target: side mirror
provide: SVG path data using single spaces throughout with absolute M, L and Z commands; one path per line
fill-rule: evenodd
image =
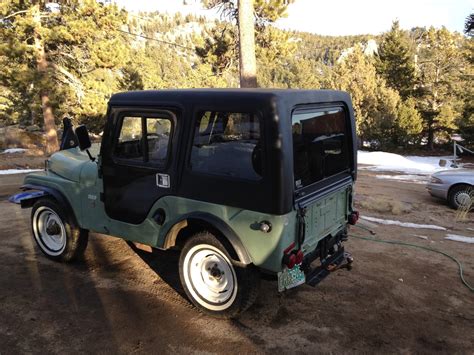
M 86 151 L 91 161 L 95 161 L 95 159 L 91 154 L 88 149 L 91 147 L 91 143 L 90 139 L 89 134 L 85 125 L 81 125 L 76 128 L 75 131 L 78 141 L 80 150 L 82 151 Z
M 83 151 L 88 149 L 91 147 L 91 143 L 90 139 L 89 134 L 85 125 L 80 125 L 82 126 L 78 126 L 75 130 L 76 136 L 77 136 L 80 150 Z

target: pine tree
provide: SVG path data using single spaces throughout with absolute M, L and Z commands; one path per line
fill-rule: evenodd
M 423 130 L 423 121 L 421 115 L 416 108 L 416 100 L 412 97 L 400 102 L 397 108 L 397 117 L 395 123 L 395 137 L 397 145 L 407 146 L 408 143 L 413 143 L 417 142 L 420 134 Z
M 456 122 L 461 113 L 462 105 L 460 98 L 460 93 L 463 89 L 463 83 L 466 77 L 465 73 L 469 67 L 462 50 L 463 39 L 461 35 L 449 32 L 446 28 L 437 29 L 431 27 L 422 36 L 419 44 L 418 79 L 416 96 L 418 109 L 422 115 L 424 122 L 424 127 L 427 137 L 428 148 L 433 150 L 436 137 L 446 139 L 449 133 L 457 129 Z
M 472 36 L 474 35 L 474 13 L 471 13 L 466 19 L 465 24 L 464 31 L 467 35 Z
M 22 92 L 26 109 L 31 117 L 39 116 L 39 110 L 43 118 L 43 127 L 46 133 L 47 141 L 46 152 L 51 153 L 57 149 L 57 138 L 53 110 L 58 118 L 64 114 L 89 115 L 97 117 L 105 113 L 105 101 L 117 87 L 115 79 L 109 80 L 115 75 L 110 71 L 119 67 L 128 59 L 128 44 L 119 30 L 127 18 L 116 6 L 104 6 L 93 0 L 73 0 L 60 3 L 59 12 L 51 12 L 43 2 L 28 0 L 20 2 L 9 0 L 1 4 L 2 25 L 0 31 L 2 42 L 0 49 L 0 60 L 6 63 L 7 69 L 0 73 L 0 83 L 18 92 Z M 106 86 L 100 84 L 109 81 Z M 99 115 L 99 109 L 104 111 Z
M 203 0 L 204 5 L 208 8 L 215 8 L 219 10 L 223 16 L 229 19 L 237 21 L 238 31 L 239 36 L 238 45 L 240 76 L 240 87 L 257 87 L 257 71 L 255 49 L 255 21 L 258 29 L 263 29 L 267 24 L 275 21 L 280 17 L 285 16 L 287 7 L 294 0 Z
M 412 50 L 413 46 L 410 43 L 410 39 L 407 33 L 399 28 L 399 21 L 394 21 L 390 31 L 385 34 L 378 50 L 377 72 L 384 77 L 388 85 L 399 92 L 402 97 L 406 99 L 413 93 L 415 82 L 415 61 L 414 63 L 415 54 Z
M 239 39 L 239 56 L 240 78 L 240 87 L 247 88 L 257 87 L 257 71 L 255 51 L 255 38 L 254 17 L 253 0 L 239 0 L 238 5 L 238 17 Z

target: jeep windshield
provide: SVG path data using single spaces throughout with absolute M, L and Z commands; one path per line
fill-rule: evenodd
M 294 168 L 295 188 L 300 189 L 342 172 L 348 171 L 350 167 L 349 156 L 347 113 L 342 107 L 325 108 L 318 108 L 298 109 L 293 112 L 292 119 L 293 152 L 294 156 Z

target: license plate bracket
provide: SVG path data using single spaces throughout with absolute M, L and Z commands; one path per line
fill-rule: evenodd
M 283 271 L 278 273 L 278 291 L 281 292 L 295 287 L 305 283 L 306 279 L 305 273 L 301 270 L 300 265 L 295 265 L 292 269 L 284 268 Z

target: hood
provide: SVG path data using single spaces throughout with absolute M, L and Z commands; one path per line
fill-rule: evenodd
M 474 170 L 472 169 L 451 169 L 449 170 L 445 170 L 434 173 L 432 176 L 439 177 L 465 177 L 474 178 Z
M 90 160 L 86 153 L 79 150 L 79 148 L 70 148 L 72 149 L 63 150 L 55 153 L 47 160 L 49 161 L 48 166 L 50 171 L 66 179 L 73 181 L 79 182 L 80 173 L 84 164 L 90 161 Z

